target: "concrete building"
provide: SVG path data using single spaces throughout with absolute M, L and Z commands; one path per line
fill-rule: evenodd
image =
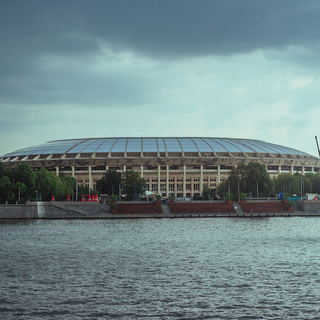
M 109 168 L 123 172 L 127 170 L 136 170 L 146 181 L 148 190 L 167 196 L 173 194 L 177 197 L 191 197 L 201 195 L 204 184 L 215 190 L 221 181 L 226 179 L 230 170 L 233 166 L 252 161 L 265 164 L 270 175 L 275 177 L 281 173 L 292 173 L 320 172 L 320 159 L 304 152 L 291 148 L 257 140 L 226 138 L 194 137 L 132 137 L 130 138 L 95 138 L 52 141 L 41 145 L 29 147 L 3 155 L 0 159 L 6 167 L 14 167 L 21 163 L 27 163 L 35 170 L 42 167 L 55 171 L 58 176 L 62 172 L 77 179 L 78 183 L 82 183 L 94 190 L 97 181 Z

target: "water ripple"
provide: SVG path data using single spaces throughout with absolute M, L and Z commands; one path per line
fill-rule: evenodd
M 320 218 L 271 218 L 267 219 L 220 219 L 134 220 L 108 221 L 104 220 L 84 221 L 0 221 L 0 262 L 0 319 L 6 319 L 171 319 L 319 319 L 320 309 L 318 302 L 320 298 L 319 282 L 320 262 L 318 251 Z

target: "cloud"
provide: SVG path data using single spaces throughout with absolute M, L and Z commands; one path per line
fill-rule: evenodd
M 318 35 L 320 3 L 316 1 L 284 0 L 280 1 L 232 0 L 212 0 L 192 1 L 165 0 L 53 1 L 30 0 L 26 1 L 11 0 L 0 2 L 0 36 L 2 40 L 0 51 L 0 133 L 3 140 L 0 147 L 0 154 L 22 147 L 50 140 L 69 138 L 103 136 L 160 136 L 169 135 L 220 136 L 258 138 L 294 147 L 298 145 L 303 151 L 313 151 L 313 142 L 302 137 L 318 130 L 317 122 L 309 114 L 317 114 L 319 97 L 318 88 L 320 74 L 318 60 L 319 39 Z
M 302 77 L 296 77 L 291 80 L 291 87 L 293 90 L 296 89 L 303 88 L 307 86 L 313 82 L 314 80 L 314 78 L 309 76 L 310 77 L 306 77 L 300 76 Z

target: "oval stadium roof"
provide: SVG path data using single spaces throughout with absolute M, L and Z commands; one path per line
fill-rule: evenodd
M 225 152 L 236 153 L 261 153 L 295 155 L 307 156 L 314 158 L 314 156 L 295 149 L 279 145 L 258 140 L 230 138 L 191 137 L 126 137 L 115 138 L 99 138 L 75 139 L 52 141 L 40 145 L 28 147 L 5 154 L 1 158 L 15 157 L 20 156 L 39 155 L 91 153 L 103 153 L 148 152 L 189 153 L 194 152 L 199 153 L 206 153 L 210 152 L 217 153 Z

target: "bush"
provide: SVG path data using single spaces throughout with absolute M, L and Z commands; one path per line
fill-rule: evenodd
M 227 193 L 226 196 L 227 200 L 232 200 L 233 198 L 233 194 L 231 193 Z
M 240 199 L 242 200 L 246 200 L 247 196 L 247 194 L 242 192 L 241 194 L 240 192 Z
M 113 209 L 117 208 L 118 204 L 116 202 L 112 202 L 110 205 L 112 209 Z

